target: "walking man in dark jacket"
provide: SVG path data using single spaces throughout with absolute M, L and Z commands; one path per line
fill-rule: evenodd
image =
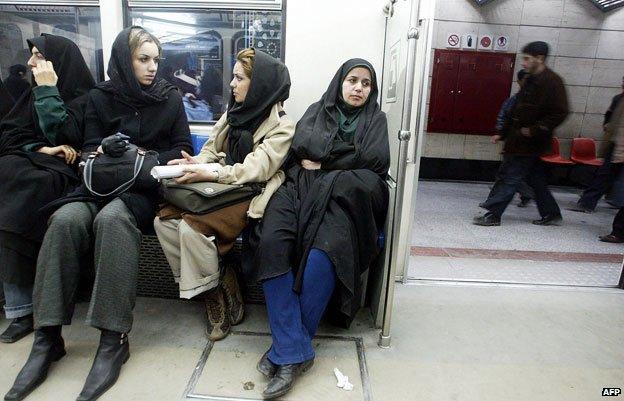
M 500 226 L 501 216 L 524 180 L 532 187 L 535 193 L 535 199 L 541 218 L 532 222 L 537 225 L 558 225 L 562 220 L 560 209 L 547 186 L 547 176 L 544 164 L 539 157 L 550 149 L 553 130 L 564 121 L 568 113 L 568 104 L 566 92 L 561 78 L 546 66 L 545 61 L 548 54 L 548 45 L 542 41 L 528 43 L 523 49 L 523 68 L 529 75 L 519 94 L 510 116 L 503 127 L 501 139 L 505 141 L 503 162 L 499 171 L 499 178 L 488 198 L 486 215 L 474 217 L 473 224 L 487 226 Z

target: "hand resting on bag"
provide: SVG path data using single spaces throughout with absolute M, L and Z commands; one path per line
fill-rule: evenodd
M 184 175 L 178 178 L 175 178 L 175 182 L 179 184 L 186 184 L 198 182 L 214 182 L 218 181 L 219 176 L 217 171 L 213 170 L 206 169 L 205 167 L 201 166 L 188 165 L 188 166 L 184 168 Z
M 113 157 L 121 157 L 125 151 L 129 149 L 129 141 L 130 137 L 126 135 L 120 133 L 116 133 L 107 137 L 103 139 L 101 143 L 101 147 L 104 153 L 109 155 Z

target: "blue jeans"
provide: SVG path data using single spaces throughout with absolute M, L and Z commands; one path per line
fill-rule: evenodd
M 32 285 L 21 286 L 19 285 L 3 282 L 3 289 L 6 302 L 4 308 L 6 319 L 13 319 L 29 315 L 33 313 L 32 295 L 33 289 Z
M 293 271 L 264 281 L 263 286 L 273 342 L 268 358 L 272 362 L 279 365 L 299 363 L 314 358 L 314 350 L 312 346 L 312 340 L 335 287 L 336 276 L 334 268 L 326 253 L 313 247 L 308 257 L 303 277 L 302 293 L 298 294 L 293 291 L 294 278 Z

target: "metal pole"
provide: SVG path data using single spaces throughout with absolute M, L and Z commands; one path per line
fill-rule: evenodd
M 410 18 L 410 27 L 407 34 L 408 44 L 407 62 L 401 128 L 398 134 L 399 144 L 399 155 L 397 181 L 397 190 L 395 195 L 394 208 L 395 218 L 393 222 L 392 233 L 390 265 L 388 271 L 387 284 L 383 322 L 378 345 L 383 348 L 389 348 L 391 340 L 390 328 L 393 305 L 396 272 L 398 268 L 397 263 L 399 253 L 401 252 L 399 238 L 402 226 L 401 215 L 404 194 L 406 165 L 407 164 L 408 146 L 411 135 L 410 131 L 414 81 L 416 48 L 418 36 L 418 30 L 415 26 L 417 20 L 419 7 L 415 7 L 413 3 Z

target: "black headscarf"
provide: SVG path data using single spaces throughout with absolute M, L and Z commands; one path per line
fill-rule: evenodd
M 311 105 L 297 124 L 292 146 L 294 152 L 298 159 L 326 162 L 343 154 L 350 154 L 348 164 L 349 168 L 367 168 L 385 176 L 389 168 L 387 126 L 385 115 L 381 111 L 377 101 L 378 93 L 378 84 L 376 74 L 372 65 L 366 60 L 356 58 L 346 61 L 335 74 L 326 91 L 318 102 Z M 371 72 L 371 90 L 365 104 L 356 110 L 347 106 L 342 97 L 342 83 L 350 71 L 357 67 L 365 67 Z M 352 144 L 343 143 L 339 144 L 334 141 L 340 130 L 339 106 L 345 115 L 352 115 L 358 111 L 358 120 Z
M 152 83 L 148 86 L 141 85 L 134 75 L 132 64 L 132 55 L 129 43 L 129 38 L 131 30 L 136 28 L 143 29 L 138 26 L 132 26 L 121 31 L 117 36 L 113 44 L 107 72 L 110 79 L 97 85 L 99 89 L 114 93 L 125 102 L 135 107 L 140 107 L 151 104 L 162 102 L 168 98 L 168 94 L 171 90 L 175 90 L 175 87 L 162 78 L 156 77 Z
M 64 37 L 48 34 L 42 35 L 27 41 L 31 50 L 34 45 L 43 55 L 47 61 L 51 61 L 58 77 L 57 88 L 69 111 L 72 112 L 72 107 L 69 102 L 88 93 L 95 83 L 78 47 L 75 43 Z M 32 143 L 47 142 L 42 131 L 39 127 L 38 120 L 34 106 L 34 96 L 30 90 L 21 96 L 12 110 L 0 123 L 0 154 L 19 150 L 24 146 Z M 35 87 L 36 83 L 33 77 L 31 86 Z
M 228 137 L 228 148 L 226 154 L 226 163 L 230 165 L 243 162 L 244 158 L 253 150 L 253 135 L 258 128 L 269 115 L 273 106 L 288 99 L 291 82 L 287 67 L 279 60 L 261 51 L 255 50 L 251 80 L 247 95 L 242 103 L 237 103 L 232 93 L 229 103 L 227 114 L 227 122 L 229 126 Z

